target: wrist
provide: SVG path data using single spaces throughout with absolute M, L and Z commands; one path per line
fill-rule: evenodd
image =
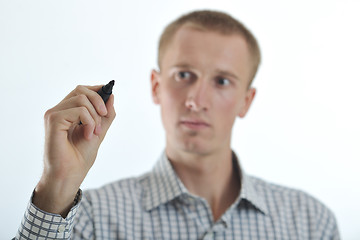
M 79 193 L 79 186 L 73 184 L 69 184 L 59 181 L 52 181 L 46 180 L 41 179 L 35 188 L 32 201 L 35 206 L 42 210 L 50 213 L 59 214 L 66 219 L 66 216 L 70 210 L 74 206 L 74 202 Z

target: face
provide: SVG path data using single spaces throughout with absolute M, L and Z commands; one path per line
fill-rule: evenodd
M 166 132 L 167 152 L 176 151 L 205 155 L 230 148 L 231 132 L 236 116 L 244 117 L 255 95 L 255 89 L 248 87 L 251 70 L 250 56 L 245 40 L 239 35 L 223 35 L 215 32 L 199 30 L 185 25 L 179 29 L 167 47 L 161 61 L 160 72 L 153 70 L 151 79 L 153 99 L 155 103 L 160 105 L 163 124 Z

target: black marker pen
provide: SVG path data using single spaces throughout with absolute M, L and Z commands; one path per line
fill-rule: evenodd
M 111 80 L 109 83 L 101 87 L 103 88 L 99 89 L 97 93 L 101 96 L 104 102 L 105 103 L 106 103 L 112 93 L 112 90 L 115 83 L 115 80 Z M 82 125 L 82 123 L 80 120 L 79 125 Z
M 108 99 L 112 93 L 112 90 L 115 83 L 115 80 L 111 80 L 108 84 L 104 85 L 97 93 L 101 96 L 104 102 L 106 103 Z

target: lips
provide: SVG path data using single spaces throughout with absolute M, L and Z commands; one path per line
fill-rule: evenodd
M 185 119 L 180 121 L 180 124 L 185 127 L 188 128 L 196 130 L 202 129 L 210 127 L 210 124 L 202 120 L 196 119 Z

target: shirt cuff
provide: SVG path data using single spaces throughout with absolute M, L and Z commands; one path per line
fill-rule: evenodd
M 82 195 L 81 189 L 79 189 L 74 200 L 74 203 L 67 216 L 65 219 L 60 215 L 46 212 L 40 209 L 33 204 L 31 200 L 30 201 L 27 208 L 17 234 L 16 239 L 46 239 L 50 238 L 63 239 L 70 239 L 73 226 L 74 218 L 81 201 Z

